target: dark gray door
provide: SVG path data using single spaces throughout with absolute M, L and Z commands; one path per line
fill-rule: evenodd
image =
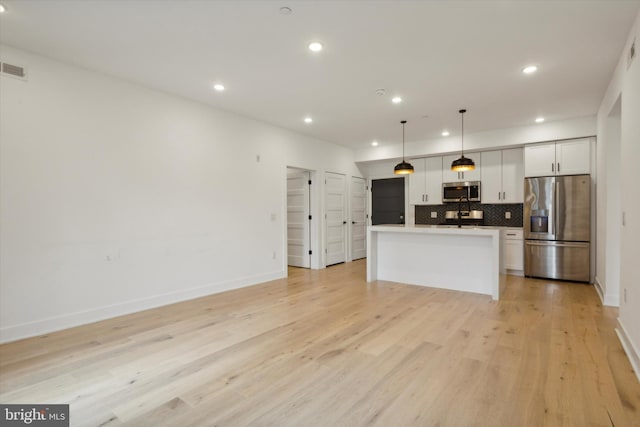
M 405 224 L 405 188 L 404 177 L 399 178 L 378 179 L 372 180 L 372 225 L 387 224 Z

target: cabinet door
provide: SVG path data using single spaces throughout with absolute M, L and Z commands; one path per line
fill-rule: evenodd
M 414 173 L 409 176 L 409 203 L 413 205 L 426 204 L 426 163 L 426 159 L 412 159 L 410 163 L 414 166 Z
M 426 184 L 425 199 L 427 205 L 435 205 L 442 204 L 442 157 L 438 156 L 439 157 L 431 157 L 426 159 Z
M 502 268 L 512 270 L 522 271 L 524 268 L 524 250 L 523 229 L 501 229 L 501 244 L 502 250 L 501 252 Z
M 444 156 L 442 157 L 443 162 L 442 169 L 443 169 L 442 180 L 444 182 L 473 181 L 479 181 L 481 178 L 481 174 L 480 165 L 481 161 L 479 153 L 466 153 L 465 157 L 472 159 L 477 167 L 473 171 L 461 172 L 457 172 L 451 171 L 451 163 L 460 157 L 460 154 Z
M 525 174 L 526 177 L 546 176 L 555 175 L 555 143 L 549 143 L 547 144 L 539 144 L 526 146 L 524 150 Z
M 502 192 L 501 203 L 524 203 L 524 177 L 523 150 L 521 147 L 512 149 L 502 150 Z M 483 172 L 485 166 L 483 158 Z
M 481 199 L 482 203 L 502 203 L 502 151 L 500 150 L 481 152 L 482 169 L 481 172 Z
M 588 138 L 566 141 L 556 143 L 556 173 L 559 175 L 565 175 L 586 174 L 590 173 L 590 142 Z
M 504 268 L 511 270 L 523 270 L 524 264 L 523 260 L 524 256 L 523 240 L 504 240 Z

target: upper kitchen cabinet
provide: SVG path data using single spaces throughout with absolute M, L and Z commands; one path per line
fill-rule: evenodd
M 481 164 L 480 153 L 469 153 L 464 156 L 471 159 L 472 159 L 476 166 L 476 167 L 473 171 L 459 172 L 451 171 L 451 163 L 460 157 L 460 154 L 443 156 L 442 161 L 442 181 L 445 182 L 472 181 L 480 181 L 481 177 L 480 166 Z
M 590 140 L 586 138 L 563 141 L 552 143 L 537 144 L 525 146 L 525 177 L 586 174 L 590 173 Z
M 504 204 L 509 203 L 523 203 L 524 199 L 523 192 L 524 171 L 523 158 L 523 148 L 510 149 L 481 152 L 482 167 L 481 172 L 481 197 L 482 203 Z
M 433 157 L 418 159 L 412 159 L 411 162 L 414 167 L 414 173 L 409 176 L 409 190 L 410 204 L 417 205 L 434 205 L 442 203 L 442 157 Z

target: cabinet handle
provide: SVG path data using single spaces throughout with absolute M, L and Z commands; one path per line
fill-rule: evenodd
M 555 172 L 555 163 L 552 163 L 552 172 Z
M 560 164 L 558 161 L 557 166 L 557 171 L 559 174 L 560 170 Z
M 428 194 L 426 194 L 425 197 L 425 201 L 429 202 L 428 201 Z
M 503 190 L 502 197 L 503 198 L 501 199 L 506 200 L 506 194 Z
M 501 200 L 501 194 L 502 193 L 498 192 L 499 200 Z

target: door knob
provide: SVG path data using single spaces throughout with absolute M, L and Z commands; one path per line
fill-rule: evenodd
M 347 221 L 343 221 L 343 225 L 348 223 L 347 222 Z
M 356 221 L 352 221 L 352 224 L 356 224 Z

